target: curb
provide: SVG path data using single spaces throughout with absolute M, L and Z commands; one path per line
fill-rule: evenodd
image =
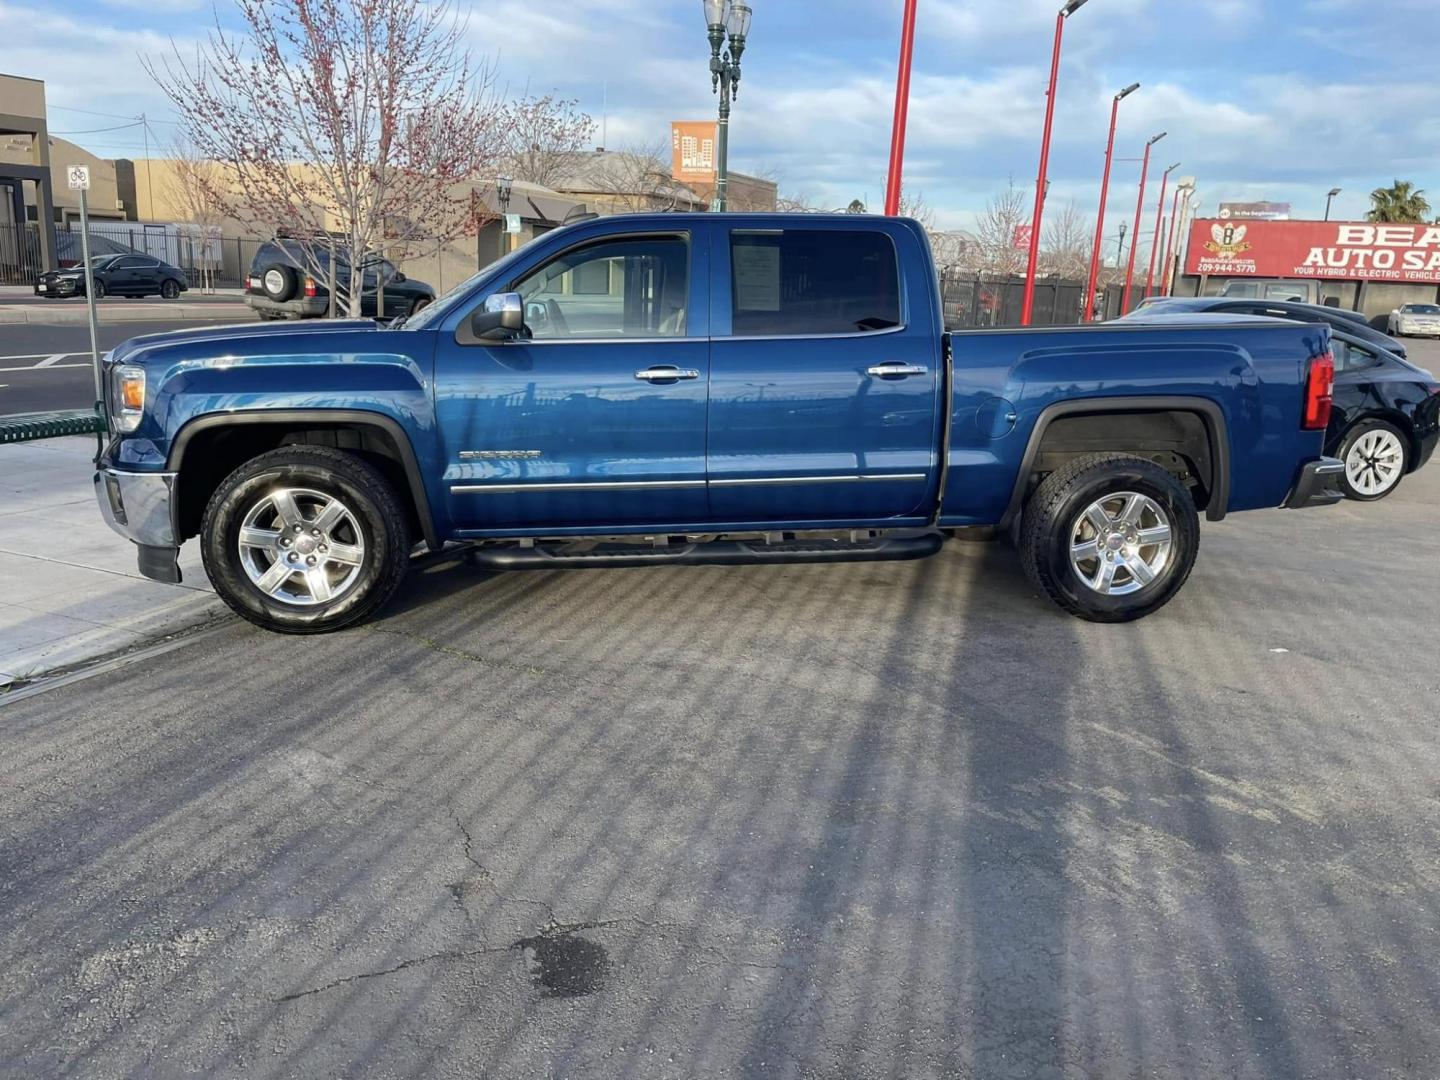
M 127 322 L 204 321 L 233 317 L 238 321 L 253 321 L 255 317 L 249 306 L 242 303 L 143 304 L 106 305 L 97 310 L 98 321 L 102 324 Z M 63 324 L 88 322 L 87 308 L 83 305 L 61 307 L 48 305 L 0 305 L 0 324 Z

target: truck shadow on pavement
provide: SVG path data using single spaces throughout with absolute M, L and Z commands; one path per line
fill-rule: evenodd
M 1314 688 L 1263 664 L 1252 644 L 1288 621 L 1315 619 L 1326 598 L 1276 586 L 1270 606 L 1240 607 L 1248 583 L 1218 557 L 1213 579 L 1144 624 L 1100 628 L 1064 617 L 1031 594 L 1007 549 L 963 543 L 920 563 L 814 567 L 719 567 L 487 574 L 443 564 L 416 574 L 381 621 L 340 634 L 301 640 L 239 628 L 184 655 L 34 698 L 0 714 L 9 751 L 0 880 L 7 882 L 0 985 L 0 1057 L 21 1075 L 161 1070 L 229 1075 L 742 1076 L 1314 1075 L 1371 1072 L 1383 1045 L 1359 1033 L 1371 1009 L 1394 1013 L 1375 1030 L 1424 1031 L 1440 996 L 1435 972 L 1368 957 L 1429 954 L 1422 930 L 1436 908 L 1425 869 L 1359 846 L 1376 825 L 1336 820 L 1304 778 L 1391 760 L 1352 725 L 1317 726 L 1328 711 Z M 1385 698 L 1380 681 L 1347 675 L 1358 708 Z M 1356 897 L 1393 914 L 1383 934 L 1362 925 Z

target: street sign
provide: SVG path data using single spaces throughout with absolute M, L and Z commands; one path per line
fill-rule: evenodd
M 521 221 L 521 214 L 505 214 L 505 233 L 510 234 L 519 234 L 522 228 Z
M 1013 227 L 1012 240 L 1012 249 L 1028 249 L 1033 235 L 1033 224 L 1018 224 Z
M 90 189 L 90 178 L 88 166 L 78 165 L 72 165 L 67 168 L 68 189 L 84 191 Z

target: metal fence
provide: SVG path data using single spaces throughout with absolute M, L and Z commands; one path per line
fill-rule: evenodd
M 226 236 L 192 225 L 110 221 L 90 221 L 89 240 L 91 256 L 138 253 L 157 257 L 185 271 L 192 286 L 199 284 L 203 272 L 208 272 L 217 287 L 239 287 L 262 240 Z M 0 223 L 0 285 L 31 285 L 48 267 L 43 265 L 38 223 Z M 61 268 L 77 265 L 83 257 L 79 222 L 72 221 L 56 224 L 56 258 Z
M 941 289 L 946 329 L 956 329 L 1020 326 L 1025 282 L 1023 277 L 987 277 L 946 272 L 941 278 Z M 1031 323 L 1037 326 L 1073 325 L 1084 321 L 1085 282 L 1059 279 L 1043 279 L 1036 282 Z M 1115 318 L 1120 314 L 1122 286 L 1112 285 L 1102 289 L 1100 318 Z M 1143 292 L 1141 286 L 1131 286 L 1130 311 L 1138 304 Z

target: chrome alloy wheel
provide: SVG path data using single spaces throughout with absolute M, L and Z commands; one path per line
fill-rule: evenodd
M 365 562 L 365 541 L 356 516 L 337 498 L 311 489 L 279 488 L 263 496 L 248 510 L 239 529 L 238 552 L 244 571 L 258 590 L 275 600 L 294 606 L 311 606 L 336 600 L 356 583 Z
M 1397 435 L 1389 430 L 1378 428 L 1364 433 L 1354 442 L 1346 456 L 1345 465 L 1348 481 L 1354 489 L 1367 496 L 1384 494 L 1400 480 L 1404 463 L 1404 450 Z
M 1124 595 L 1138 591 L 1161 575 L 1168 564 L 1172 548 L 1172 528 L 1168 516 L 1156 501 L 1145 495 L 1133 492 L 1115 492 L 1091 503 L 1077 518 L 1071 532 L 1070 563 L 1080 580 L 1092 590 L 1105 595 Z

